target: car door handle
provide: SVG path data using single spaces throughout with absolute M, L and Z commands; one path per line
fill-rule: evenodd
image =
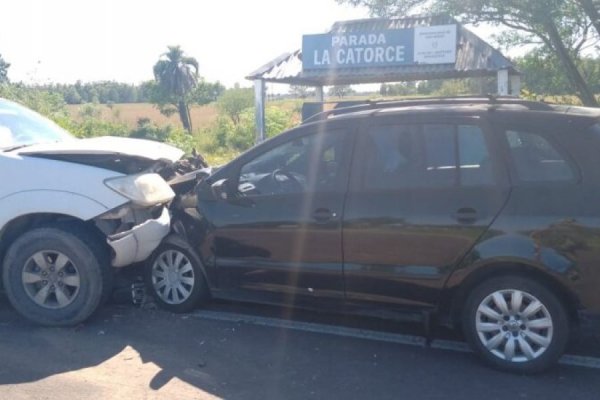
M 328 209 L 324 208 L 319 208 L 313 212 L 313 219 L 318 222 L 327 222 L 333 219 L 333 218 L 337 217 L 337 214 Z
M 465 208 L 461 208 L 457 210 L 454 214 L 454 218 L 460 223 L 467 224 L 471 224 L 477 221 L 478 217 L 478 212 L 474 208 L 466 207 Z

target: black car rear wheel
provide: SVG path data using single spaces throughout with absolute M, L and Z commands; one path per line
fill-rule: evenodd
M 514 372 L 529 373 L 539 372 L 555 364 L 563 353 L 569 336 L 569 321 L 564 307 L 556 296 L 542 285 L 530 279 L 517 276 L 506 276 L 485 281 L 473 290 L 467 300 L 463 313 L 463 330 L 468 341 L 475 351 L 489 364 L 497 368 Z

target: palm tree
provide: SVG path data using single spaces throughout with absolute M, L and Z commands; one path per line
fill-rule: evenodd
M 153 69 L 155 78 L 162 92 L 169 100 L 168 102 L 176 106 L 183 126 L 191 134 L 192 128 L 187 96 L 196 86 L 198 81 L 198 63 L 195 58 L 186 56 L 180 46 L 168 46 L 168 52 L 164 53 L 155 65 Z

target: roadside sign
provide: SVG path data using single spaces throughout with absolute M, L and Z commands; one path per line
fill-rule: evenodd
M 457 29 L 455 24 L 437 26 L 357 32 L 332 33 L 303 36 L 302 54 L 303 58 L 303 69 L 307 70 L 316 69 L 358 68 L 373 67 L 386 67 L 416 64 L 435 64 L 454 63 L 456 58 L 456 43 Z

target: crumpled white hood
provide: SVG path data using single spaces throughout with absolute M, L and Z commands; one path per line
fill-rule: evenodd
M 175 147 L 159 142 L 148 140 L 106 136 L 108 137 L 101 137 L 69 140 L 60 142 L 33 145 L 18 150 L 15 152 L 23 155 L 32 154 L 117 154 L 145 158 L 152 160 L 167 160 L 174 162 L 180 159 L 184 155 L 183 151 Z

